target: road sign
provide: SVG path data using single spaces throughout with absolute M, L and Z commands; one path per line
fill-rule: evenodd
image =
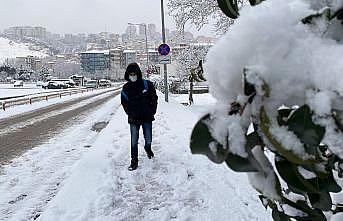
M 158 52 L 161 54 L 159 55 L 166 56 L 170 53 L 170 49 L 169 45 L 165 44 L 161 44 L 158 48 Z
M 159 64 L 171 64 L 171 56 L 169 55 L 165 56 L 159 56 Z

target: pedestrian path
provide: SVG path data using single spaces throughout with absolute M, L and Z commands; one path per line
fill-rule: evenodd
M 143 134 L 140 134 L 139 147 L 139 165 L 136 171 L 127 171 L 130 160 L 130 138 L 126 115 L 121 108 L 116 111 L 108 125 L 101 133 L 92 150 L 80 161 L 55 198 L 51 201 L 39 220 L 81 220 L 121 220 L 140 221 L 147 220 L 185 220 L 189 221 L 208 220 L 215 220 L 248 221 L 254 220 L 265 221 L 269 220 L 270 214 L 266 212 L 258 200 L 257 194 L 248 184 L 245 174 L 237 174 L 227 169 L 225 165 L 215 165 L 202 156 L 191 155 L 189 148 L 189 138 L 192 128 L 198 117 L 184 107 L 172 102 L 168 104 L 160 100 L 158 111 L 153 126 L 153 142 L 152 147 L 156 157 L 150 161 L 145 154 Z

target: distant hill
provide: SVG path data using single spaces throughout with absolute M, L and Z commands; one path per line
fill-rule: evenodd
M 0 64 L 2 64 L 7 58 L 11 58 L 27 56 L 31 55 L 34 56 L 40 57 L 44 57 L 48 56 L 47 50 L 45 49 L 41 49 L 38 47 L 34 45 L 23 43 L 17 43 L 5 38 L 0 37 Z

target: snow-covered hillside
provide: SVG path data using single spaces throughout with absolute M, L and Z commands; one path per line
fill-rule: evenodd
M 41 57 L 45 57 L 48 55 L 43 51 L 34 51 L 29 49 L 29 45 L 28 44 L 20 43 L 16 43 L 8 39 L 0 37 L 0 64 L 4 62 L 6 59 L 7 58 L 12 58 L 26 56 L 32 55 L 33 56 Z

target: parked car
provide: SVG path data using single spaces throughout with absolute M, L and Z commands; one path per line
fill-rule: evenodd
M 74 87 L 75 87 L 76 84 L 75 83 L 72 79 L 52 79 L 52 81 L 56 82 L 60 82 L 64 83 L 65 86 L 69 88 Z
M 14 87 L 23 87 L 23 81 L 21 80 L 16 80 L 14 83 Z
M 65 89 L 69 87 L 63 82 L 53 81 L 49 81 L 47 85 L 42 87 L 45 87 L 43 88 L 52 89 Z
M 99 81 L 99 87 L 110 87 L 112 85 L 110 80 L 102 79 Z
M 98 86 L 98 81 L 96 80 L 88 80 L 85 85 L 86 88 L 97 88 Z

